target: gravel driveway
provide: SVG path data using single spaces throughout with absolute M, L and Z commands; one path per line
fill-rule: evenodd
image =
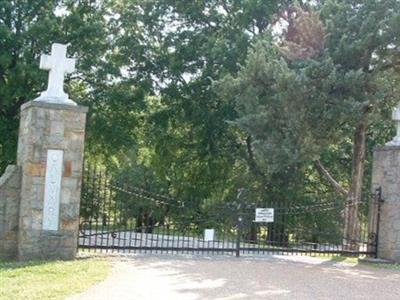
M 294 299 L 400 299 L 400 271 L 387 270 L 366 266 L 351 266 L 324 260 L 297 256 L 279 257 L 275 256 L 253 257 L 218 257 L 141 256 L 112 257 L 114 267 L 112 273 L 105 281 L 94 286 L 85 292 L 68 298 L 68 300 L 121 300 L 201 300 L 205 299 L 224 300 Z

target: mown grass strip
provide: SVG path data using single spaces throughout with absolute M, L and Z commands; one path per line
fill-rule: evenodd
M 65 296 L 83 291 L 95 283 L 104 280 L 109 272 L 111 267 L 108 261 L 100 259 L 79 259 L 72 261 L 41 261 L 19 262 L 0 262 L 0 299 L 5 300 L 11 300 L 28 299 L 32 300 L 39 299 L 63 299 Z

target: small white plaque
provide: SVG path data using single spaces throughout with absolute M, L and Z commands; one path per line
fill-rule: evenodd
M 47 155 L 47 159 L 45 179 L 44 209 L 43 212 L 43 221 L 42 230 L 50 230 L 57 231 L 59 226 L 60 197 L 61 191 L 62 168 L 63 166 L 63 150 L 48 150 Z
M 274 209 L 272 208 L 256 208 L 255 215 L 255 222 L 265 222 L 269 223 L 274 222 Z
M 214 241 L 215 230 L 213 229 L 205 229 L 204 232 L 204 241 Z

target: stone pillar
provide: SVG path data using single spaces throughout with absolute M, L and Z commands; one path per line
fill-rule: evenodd
M 372 186 L 373 190 L 380 187 L 382 188 L 382 198 L 384 202 L 381 204 L 381 208 L 378 237 L 378 247 L 377 252 L 378 258 L 400 262 L 400 146 L 396 145 L 385 145 L 374 150 L 373 161 Z M 376 206 L 374 206 L 375 210 L 375 220 L 376 218 Z
M 12 259 L 16 257 L 17 250 L 18 230 L 20 194 L 20 168 L 14 165 L 9 165 L 4 174 L 0 178 L 0 259 Z
M 60 259 L 70 259 L 75 257 L 77 249 L 82 172 L 85 128 L 87 107 L 32 101 L 21 106 L 21 116 L 18 146 L 17 163 L 22 172 L 21 183 L 19 218 L 18 247 L 18 258 L 22 260 L 55 258 Z

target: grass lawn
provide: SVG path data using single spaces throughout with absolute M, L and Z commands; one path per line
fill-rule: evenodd
M 351 257 L 338 255 L 332 256 L 320 255 L 316 254 L 318 255 L 312 255 L 312 257 L 320 258 L 325 260 L 329 260 L 333 262 L 337 262 L 344 263 L 349 265 L 358 266 L 356 265 L 372 267 L 376 268 L 393 270 L 398 271 L 400 271 L 400 263 L 382 262 L 366 261 L 362 258 L 356 257 Z
M 65 296 L 85 290 L 93 284 L 99 281 L 104 280 L 111 268 L 110 264 L 105 260 L 97 259 L 80 259 L 73 261 L 43 261 L 21 262 L 0 262 L 0 300 L 39 299 L 63 299 Z
M 385 269 L 391 270 L 400 271 L 400 264 L 396 263 L 381 263 L 375 262 L 359 261 L 359 265 L 363 265 L 372 267 L 376 268 Z

